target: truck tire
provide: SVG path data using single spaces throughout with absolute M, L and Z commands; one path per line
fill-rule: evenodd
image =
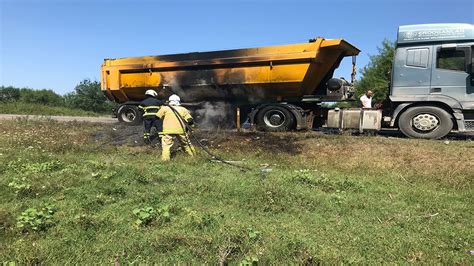
M 265 107 L 257 113 L 256 120 L 257 127 L 259 130 L 273 132 L 290 131 L 294 126 L 295 122 L 295 118 L 291 112 L 287 109 L 281 106 L 274 105 L 270 105 Z
M 437 107 L 429 106 L 418 106 L 409 108 L 400 115 L 398 122 L 399 127 L 403 134 L 411 138 L 439 139 L 447 135 L 453 129 L 453 123 L 452 116 L 445 110 Z
M 138 125 L 142 123 L 142 114 L 139 110 L 137 106 L 131 105 L 124 105 L 120 106 L 117 112 L 117 115 L 119 122 L 129 125 Z

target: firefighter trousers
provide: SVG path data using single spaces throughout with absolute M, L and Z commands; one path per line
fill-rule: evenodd
M 144 134 L 144 138 L 145 140 L 149 140 L 151 136 L 150 133 L 152 127 L 155 127 L 157 132 L 161 132 L 162 130 L 162 122 L 157 116 L 153 115 L 148 115 L 150 116 L 144 116 L 143 118 Z
M 166 161 L 170 160 L 171 154 L 171 147 L 173 146 L 174 142 L 174 138 L 176 138 L 177 139 L 179 144 L 185 152 L 191 156 L 194 156 L 195 152 L 195 150 L 188 137 L 184 134 L 163 134 L 161 138 L 162 142 L 162 161 Z

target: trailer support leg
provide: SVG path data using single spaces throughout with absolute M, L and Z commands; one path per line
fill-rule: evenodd
M 240 108 L 238 107 L 237 106 L 236 113 L 236 127 L 238 132 L 242 131 L 241 130 L 240 112 Z

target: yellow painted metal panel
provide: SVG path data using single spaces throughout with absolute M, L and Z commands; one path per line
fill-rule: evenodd
M 102 89 L 115 95 L 120 101 L 132 99 L 139 99 L 146 89 L 151 88 L 159 90 L 165 86 L 170 86 L 181 90 L 185 99 L 190 100 L 202 100 L 207 97 L 248 97 L 250 93 L 262 97 L 278 98 L 311 94 L 326 75 L 343 57 L 358 54 L 359 50 L 342 39 L 330 40 L 319 38 L 310 43 L 211 52 L 113 59 L 107 59 L 102 66 L 103 84 Z

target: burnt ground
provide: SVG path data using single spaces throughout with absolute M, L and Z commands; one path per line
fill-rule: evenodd
M 295 155 L 303 152 L 312 144 L 309 140 L 318 138 L 325 139 L 331 139 L 338 135 L 351 136 L 356 139 L 364 136 L 371 135 L 366 133 L 360 134 L 356 132 L 345 132 L 341 133 L 327 130 L 323 131 L 307 131 L 293 132 L 271 133 L 248 131 L 237 132 L 237 130 L 219 129 L 213 130 L 196 130 L 192 139 L 193 144 L 198 140 L 204 145 L 211 148 L 215 148 L 223 151 L 230 152 L 233 150 L 255 150 L 276 151 L 290 155 Z M 102 129 L 92 135 L 92 141 L 103 145 L 140 147 L 148 145 L 143 142 L 143 126 L 130 126 L 119 124 L 112 125 L 103 125 Z M 371 134 L 373 138 L 381 139 L 385 138 L 406 139 L 401 133 L 395 130 L 384 130 L 375 134 Z M 452 141 L 471 141 L 474 137 L 474 135 L 454 133 L 452 133 L 444 139 L 439 141 L 447 142 Z M 157 139 L 153 143 L 154 147 L 159 147 L 159 143 Z
M 245 132 L 238 132 L 235 130 L 227 130 L 218 129 L 214 130 L 197 130 L 193 133 L 192 142 L 195 143 L 197 139 L 204 145 L 211 148 L 217 148 L 229 151 L 236 148 L 243 149 L 248 149 L 263 148 L 267 150 L 276 150 L 290 154 L 296 154 L 302 145 L 297 143 L 298 141 L 309 137 L 313 138 L 317 135 L 321 135 L 321 133 L 311 132 L 272 133 L 256 132 L 251 131 Z M 132 146 L 144 146 L 148 145 L 143 142 L 143 126 L 128 126 L 120 124 L 104 125 L 102 129 L 94 133 L 91 140 L 96 143 L 115 146 L 117 145 Z M 158 142 L 155 138 L 153 145 L 159 146 Z

